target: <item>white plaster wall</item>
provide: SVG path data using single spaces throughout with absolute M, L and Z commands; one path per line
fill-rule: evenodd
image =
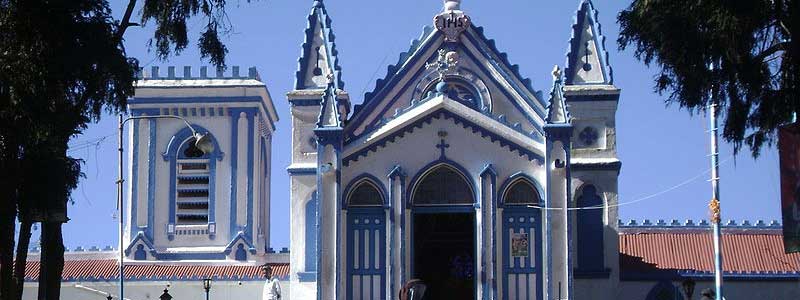
M 540 188 L 545 189 L 545 168 L 538 160 L 530 161 L 525 157 L 520 157 L 516 151 L 510 152 L 507 147 L 501 147 L 499 142 L 492 142 L 488 137 L 484 138 L 468 129 L 454 123 L 452 119 L 435 119 L 429 124 L 425 123 L 421 128 L 417 128 L 383 147 L 376 152 L 370 152 L 367 157 L 362 157 L 343 168 L 341 183 L 345 187 L 355 178 L 365 173 L 373 175 L 388 192 L 390 181 L 386 175 L 395 165 L 399 165 L 407 175 L 405 187 L 395 187 L 395 194 L 400 191 L 405 194 L 413 183 L 412 178 L 428 164 L 439 159 L 440 151 L 436 146 L 441 140 L 436 133 L 443 130 L 447 132 L 446 142 L 450 145 L 446 152 L 447 158 L 463 166 L 468 172 L 467 176 L 473 180 L 478 197 L 484 193 L 479 176 L 487 164 L 491 163 L 498 174 L 496 189 L 500 189 L 501 185 L 513 174 L 521 172 L 534 178 Z M 406 244 L 405 260 L 406 276 L 410 276 L 410 231 L 408 230 L 410 222 L 410 211 L 406 209 L 406 236 L 402 237 Z M 400 237 L 399 230 L 400 223 L 398 205 L 395 201 L 394 212 L 397 216 L 395 226 L 397 233 L 395 249 L 399 250 Z M 501 222 L 497 221 L 497 253 L 503 253 L 500 230 Z M 497 287 L 501 288 L 500 280 L 502 276 L 499 255 L 495 277 L 498 281 Z M 491 247 L 488 242 L 479 241 L 478 258 L 480 259 L 480 246 Z M 398 255 L 392 263 L 398 265 L 401 259 Z M 547 190 L 540 190 L 541 196 L 545 197 Z M 502 214 L 498 212 L 496 216 L 497 220 L 501 220 Z M 390 276 L 398 276 L 399 270 L 390 274 Z M 395 277 L 396 287 L 401 280 Z M 342 245 L 342 255 L 347 249 Z M 490 253 L 490 248 L 486 248 L 486 253 Z M 477 212 L 483 214 L 484 208 Z M 498 190 L 497 196 L 503 192 Z M 403 204 L 399 209 L 405 209 Z M 481 274 L 479 269 L 475 274 Z
M 291 176 L 290 191 L 290 249 L 290 278 L 292 288 L 301 299 L 311 299 L 316 297 L 316 282 L 300 282 L 296 273 L 305 271 L 305 227 L 306 223 L 305 216 L 305 206 L 312 194 L 316 189 L 316 175 Z
M 133 281 L 125 282 L 125 299 L 136 300 L 158 299 L 165 287 L 169 284 L 169 293 L 175 300 L 205 299 L 205 291 L 202 285 L 202 280 L 195 281 Z M 109 282 L 63 282 L 61 289 L 61 300 L 105 300 L 109 292 L 113 295 L 116 300 L 119 290 L 117 281 Z M 220 281 L 214 280 L 209 294 L 209 299 L 235 299 L 260 300 L 264 281 Z M 26 283 L 24 287 L 23 300 L 37 300 L 38 283 Z M 310 299 L 300 295 L 296 298 L 292 298 L 291 287 L 285 282 L 281 282 L 282 294 L 281 300 L 298 299 Z

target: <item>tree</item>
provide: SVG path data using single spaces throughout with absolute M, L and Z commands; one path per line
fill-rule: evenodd
M 30 236 L 29 226 L 34 222 L 42 222 L 42 260 L 40 274 L 39 299 L 58 299 L 64 251 L 61 227 L 67 220 L 66 209 L 68 200 L 80 177 L 80 162 L 66 154 L 70 138 L 82 132 L 90 122 L 97 121 L 105 111 L 115 113 L 125 109 L 126 99 L 133 94 L 135 75 L 139 68 L 137 60 L 126 56 L 123 43 L 126 30 L 139 24 L 131 21 L 138 1 L 129 0 L 122 19 L 114 20 L 107 0 L 0 0 L 0 280 L 0 299 L 21 299 L 25 254 Z M 142 5 L 141 24 L 154 23 L 155 30 L 151 44 L 161 59 L 182 51 L 188 44 L 186 20 L 196 16 L 204 18 L 207 24 L 198 41 L 201 55 L 223 69 L 227 50 L 220 37 L 229 27 L 225 13 L 226 0 L 143 0 Z M 15 224 L 17 217 L 22 224 L 17 270 L 13 267 Z
M 723 138 L 734 145 L 734 150 L 737 154 L 744 145 L 748 146 L 753 156 L 758 157 L 762 146 L 774 144 L 777 127 L 791 121 L 794 114 L 800 112 L 800 41 L 791 37 L 800 30 L 800 0 L 761 0 L 739 1 L 715 0 L 635 0 L 628 8 L 620 13 L 617 18 L 621 28 L 618 44 L 621 50 L 634 45 L 636 57 L 647 65 L 656 64 L 661 70 L 655 78 L 655 91 L 667 95 L 667 103 L 677 103 L 691 112 L 702 111 L 713 101 L 717 101 L 724 112 Z

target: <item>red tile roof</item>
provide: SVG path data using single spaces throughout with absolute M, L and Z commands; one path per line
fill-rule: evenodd
M 634 278 L 650 275 L 664 275 L 673 274 L 696 275 L 711 274 L 714 268 L 712 236 L 710 230 L 622 230 L 619 239 L 620 265 L 622 277 Z M 784 254 L 782 237 L 779 230 L 770 230 L 756 229 L 754 230 L 730 230 L 723 233 L 722 241 L 723 257 L 723 269 L 727 275 L 746 277 L 750 276 L 765 277 L 800 277 L 800 253 Z
M 252 266 L 190 265 L 182 264 L 178 265 L 154 264 L 125 264 L 125 280 L 193 280 L 205 278 L 211 278 L 219 280 L 258 280 L 262 278 L 260 266 Z M 118 265 L 116 260 L 99 260 L 90 259 L 86 260 L 66 260 L 62 276 L 62 281 L 101 281 L 118 279 Z M 26 268 L 26 281 L 38 281 L 39 261 L 28 261 Z M 288 279 L 289 269 L 289 263 L 271 263 L 274 276 L 283 279 Z

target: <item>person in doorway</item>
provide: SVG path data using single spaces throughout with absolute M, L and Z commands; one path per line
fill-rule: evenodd
M 281 299 L 281 290 L 279 282 L 277 278 L 273 277 L 273 270 L 271 266 L 265 264 L 262 267 L 262 273 L 266 279 L 262 292 L 262 300 L 276 300 Z
M 399 293 L 399 300 L 422 300 L 425 294 L 426 286 L 421 279 L 412 279 L 405 283 L 401 289 Z

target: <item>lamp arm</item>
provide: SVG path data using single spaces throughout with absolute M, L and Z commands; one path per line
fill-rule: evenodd
M 120 125 L 120 127 L 124 126 L 124 125 L 127 121 L 141 119 L 177 119 L 183 121 L 187 127 L 191 130 L 193 135 L 196 135 L 197 133 L 196 129 L 184 118 L 180 116 L 172 115 L 159 115 L 157 116 L 134 116 L 128 117 L 123 120 Z

